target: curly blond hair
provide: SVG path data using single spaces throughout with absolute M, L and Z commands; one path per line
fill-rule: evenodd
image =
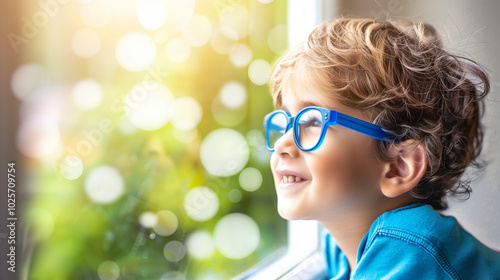
M 482 147 L 483 131 L 480 121 L 483 110 L 484 97 L 491 90 L 487 73 L 475 62 L 462 56 L 452 54 L 444 49 L 433 28 L 422 23 L 380 21 L 368 19 L 344 19 L 326 20 L 314 29 L 305 42 L 285 54 L 275 66 L 271 81 L 272 93 L 276 108 L 281 106 L 281 88 L 284 83 L 293 82 L 294 74 L 305 75 L 342 104 L 365 111 L 373 123 L 381 126 L 401 139 L 414 139 L 425 146 L 427 163 L 427 169 L 421 181 L 411 192 L 413 196 L 437 209 L 447 209 L 445 198 L 447 194 L 465 194 L 467 199 L 471 192 L 470 181 L 462 176 L 467 166 L 481 167 L 478 157 Z M 390 160 L 386 153 L 392 144 L 377 140 L 376 149 L 381 160 Z

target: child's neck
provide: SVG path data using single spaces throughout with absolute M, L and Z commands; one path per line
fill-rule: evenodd
M 389 203 L 377 208 L 367 209 L 360 211 L 352 212 L 347 215 L 342 215 L 330 220 L 319 221 L 328 231 L 333 238 L 334 238 L 337 245 L 346 257 L 351 271 L 354 269 L 357 263 L 357 252 L 362 239 L 366 235 L 374 221 L 381 215 L 386 212 L 411 204 L 415 202 L 415 198 L 408 198 L 400 197 L 400 199 L 391 200 Z
M 321 221 L 322 225 L 326 228 L 332 237 L 334 238 L 337 245 L 346 257 L 351 270 L 357 265 L 357 253 L 360 242 L 369 230 L 373 222 L 380 214 L 376 214 L 369 217 L 351 217 L 343 221 L 327 222 Z

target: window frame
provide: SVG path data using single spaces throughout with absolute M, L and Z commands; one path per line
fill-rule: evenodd
M 233 278 L 233 280 L 284 279 L 319 279 L 326 278 L 326 265 L 324 258 L 322 239 L 325 230 L 317 221 L 300 221 L 288 221 L 288 243 L 286 249 L 278 251 L 267 259 L 252 267 L 243 273 Z M 326 19 L 334 17 L 337 5 L 337 0 L 288 0 L 287 5 L 287 44 L 289 47 L 295 45 L 304 39 L 317 24 Z
M 271 279 L 290 279 L 299 275 L 303 275 L 300 279 L 316 279 L 324 275 L 325 265 L 323 254 L 321 238 L 323 232 L 323 228 L 317 221 L 310 221 L 298 220 L 298 221 L 288 221 L 288 246 L 285 251 L 279 251 L 274 255 L 256 265 L 233 279 L 234 280 L 248 280 Z

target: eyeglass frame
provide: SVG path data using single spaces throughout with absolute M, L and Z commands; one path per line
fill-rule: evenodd
M 291 114 L 283 110 L 276 110 L 266 115 L 264 119 L 264 123 L 266 143 L 266 147 L 270 152 L 274 152 L 275 148 L 270 148 L 269 137 L 269 129 L 270 131 L 269 121 L 272 117 L 278 114 L 284 114 L 286 118 L 286 125 L 284 136 L 293 127 L 293 136 L 295 143 L 300 150 L 307 152 L 316 150 L 323 143 L 327 129 L 331 125 L 340 125 L 350 129 L 380 140 L 388 142 L 399 142 L 399 138 L 390 133 L 386 132 L 382 127 L 341 113 L 337 111 L 315 106 L 310 106 L 300 110 L 295 116 L 291 116 Z M 314 109 L 320 111 L 322 116 L 327 121 L 322 121 L 321 134 L 319 140 L 313 147 L 306 149 L 298 142 L 299 134 L 297 120 L 306 112 Z

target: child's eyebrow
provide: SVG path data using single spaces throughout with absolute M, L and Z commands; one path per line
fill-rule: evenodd
M 301 101 L 302 108 L 310 107 L 311 106 L 322 107 L 321 105 L 315 102 L 311 101 L 303 101 L 302 103 Z
M 299 106 L 299 111 L 304 108 L 312 106 L 321 107 L 318 103 L 310 101 L 300 101 Z M 281 105 L 279 109 L 290 113 L 286 105 Z

